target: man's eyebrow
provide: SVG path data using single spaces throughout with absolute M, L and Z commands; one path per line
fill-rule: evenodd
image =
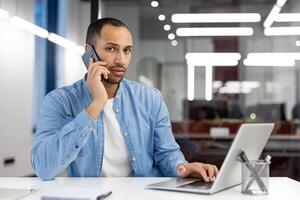
M 121 46 L 117 44 L 112 42 L 107 42 L 109 43 L 104 44 L 107 45 L 119 46 Z M 133 48 L 133 45 L 128 45 L 124 48 Z

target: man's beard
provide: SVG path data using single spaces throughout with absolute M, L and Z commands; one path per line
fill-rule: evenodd
M 110 84 L 119 84 L 124 77 L 124 75 L 122 78 L 117 80 L 109 78 L 108 79 L 104 79 L 102 80 Z
M 104 79 L 102 80 L 110 84 L 119 84 L 122 80 L 124 78 L 125 74 L 124 73 L 124 77 L 123 75 L 120 79 L 114 79 L 109 76 L 111 75 L 108 75 L 108 79 Z M 124 69 L 125 73 L 126 72 L 126 69 L 122 66 L 115 66 L 107 69 L 112 73 L 111 71 L 116 67 L 120 67 Z

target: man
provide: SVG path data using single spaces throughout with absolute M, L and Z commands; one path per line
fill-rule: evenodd
M 187 163 L 179 149 L 178 144 L 174 141 L 167 109 L 160 92 L 157 90 L 123 78 L 130 62 L 133 45 L 131 34 L 125 24 L 114 18 L 104 18 L 95 21 L 88 28 L 86 40 L 87 46 L 93 45 L 98 55 L 102 61 L 96 62 L 90 59 L 86 78 L 77 82 L 70 86 L 55 90 L 49 93 L 45 98 L 39 119 L 36 135 L 31 154 L 32 166 L 37 175 L 44 180 L 50 180 L 66 169 L 69 176 L 84 177 L 113 176 L 160 176 L 203 177 L 205 181 L 211 181 L 218 172 L 216 166 L 202 163 Z

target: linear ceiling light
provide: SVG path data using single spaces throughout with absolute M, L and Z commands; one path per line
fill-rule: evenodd
M 299 22 L 300 20 L 300 13 L 282 13 L 278 15 L 277 15 L 274 20 L 274 21 L 279 22 Z
M 53 33 L 50 33 L 48 39 L 50 41 L 57 44 L 58 45 L 63 46 L 61 47 L 76 49 L 77 47 L 75 43 L 58 35 Z
M 269 28 L 265 28 L 264 30 L 264 34 L 267 36 L 274 36 L 291 35 L 300 35 L 300 27 L 271 27 Z
M 268 60 L 275 59 L 279 60 L 281 59 L 285 59 L 300 60 L 300 53 L 296 52 L 264 52 L 262 53 L 248 53 L 247 58 L 251 59 L 255 58 L 256 59 L 270 59 Z
M 43 38 L 47 38 L 49 34 L 48 31 L 25 20 L 16 16 L 15 16 L 11 18 L 11 22 L 15 25 L 21 28 L 38 36 Z
M 295 66 L 295 60 L 289 59 L 267 59 L 269 60 L 263 59 L 250 59 L 248 58 L 243 61 L 243 62 L 245 66 L 270 66 L 287 67 L 291 67 Z
M 185 58 L 187 60 L 209 60 L 207 61 L 216 60 L 240 60 L 241 58 L 241 54 L 239 53 L 186 53 Z
M 275 4 L 267 17 L 264 22 L 263 25 L 266 28 L 271 27 L 274 21 L 274 20 L 280 12 L 281 10 L 282 9 L 278 6 L 276 5 Z
M 198 59 L 196 60 L 189 60 L 188 63 L 195 66 L 209 66 L 207 65 L 214 66 L 234 66 L 238 65 L 238 60 L 225 59 L 209 60 L 204 60 Z
M 248 36 L 253 35 L 253 29 L 249 27 L 231 27 L 223 28 L 219 27 L 216 27 L 212 28 L 179 28 L 176 30 L 176 34 L 179 36 Z
M 213 80 L 212 82 L 213 76 L 213 69 L 211 65 L 207 65 L 205 69 L 205 98 L 207 101 L 211 101 L 212 99 L 212 94 Z
M 263 25 L 266 28 L 271 27 L 273 23 L 278 16 L 281 10 L 281 9 L 285 4 L 287 0 L 277 0 L 276 4 L 275 4 L 267 17 L 264 22 Z
M 276 4 L 280 7 L 283 7 L 287 1 L 288 0 L 277 0 Z
M 212 100 L 213 80 L 212 82 L 213 76 L 213 66 L 236 66 L 241 58 L 241 57 L 240 53 L 187 53 L 185 56 L 188 66 L 188 79 L 187 77 L 188 83 L 188 100 L 193 100 L 194 98 L 194 81 L 195 77 L 194 76 L 195 66 L 205 66 L 205 99 L 208 101 Z
M 260 14 L 256 13 L 220 13 L 214 14 L 208 13 L 205 13 L 201 14 L 173 14 L 171 18 L 172 22 L 175 23 L 220 23 L 249 22 L 258 22 L 262 19 L 261 18 Z
M 187 94 L 188 92 L 187 97 L 189 101 L 194 100 L 194 85 L 195 79 L 194 74 L 195 70 L 195 66 L 188 63 L 188 68 L 187 72 L 188 70 L 187 77 L 188 75 L 187 80 Z
M 8 11 L 4 10 L 5 9 L 0 9 L 0 19 L 4 19 L 8 17 Z

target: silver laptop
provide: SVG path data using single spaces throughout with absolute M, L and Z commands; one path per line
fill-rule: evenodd
M 150 189 L 156 189 L 178 191 L 187 192 L 208 194 L 212 194 L 225 189 L 241 184 L 241 163 L 238 156 L 243 150 L 247 156 L 250 160 L 254 160 L 258 159 L 274 127 L 274 123 L 263 123 L 259 124 L 255 123 L 249 124 L 242 124 L 230 148 L 222 165 L 218 175 L 213 183 L 206 183 L 202 180 L 190 178 L 173 178 L 170 180 L 153 184 L 145 186 Z

